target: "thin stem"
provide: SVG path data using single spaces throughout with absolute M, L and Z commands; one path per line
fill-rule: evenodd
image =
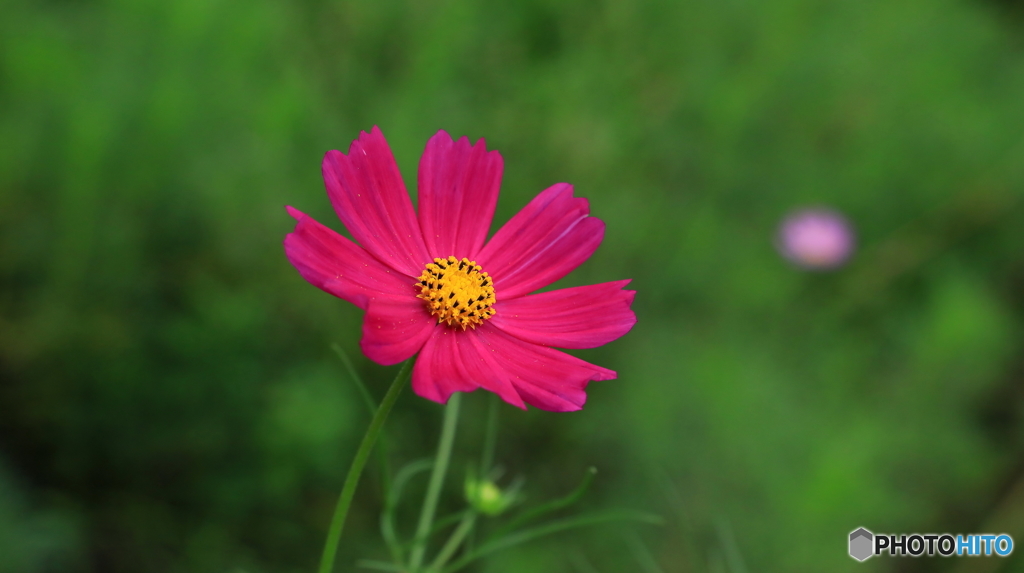
M 377 406 L 367 387 L 358 373 L 350 358 L 338 344 L 332 342 L 331 347 L 343 363 L 350 377 L 358 389 L 372 417 L 377 410 Z M 383 498 L 388 499 L 391 484 L 390 479 L 391 473 L 388 461 L 387 450 L 387 441 L 383 435 L 378 440 L 379 445 L 376 449 L 379 461 Z
M 485 438 L 480 468 L 481 478 L 487 479 L 493 464 L 496 442 L 498 422 L 498 413 L 499 399 L 496 394 L 490 394 L 489 396 L 487 425 L 485 431 Z
M 461 393 L 455 392 L 451 397 L 445 410 L 441 435 L 437 453 L 415 536 L 416 541 L 411 553 L 409 569 L 414 572 L 418 571 L 422 564 L 426 547 L 426 542 L 430 531 L 450 457 L 458 418 Z
M 484 442 L 481 457 L 481 464 L 479 469 L 480 479 L 485 480 L 491 480 L 491 472 L 494 462 L 498 426 L 499 398 L 496 394 L 489 393 L 488 398 L 488 409 Z M 471 551 L 474 547 L 476 539 L 476 529 L 471 529 L 466 540 L 466 545 L 467 551 Z
M 454 573 L 479 558 L 499 550 L 508 548 L 541 537 L 565 530 L 612 521 L 623 520 L 632 520 L 654 524 L 662 524 L 663 520 L 658 516 L 648 513 L 633 511 L 611 511 L 580 516 L 552 522 L 533 528 L 519 531 L 497 540 L 486 543 L 474 551 L 468 552 L 451 565 L 443 569 L 441 573 Z
M 596 468 L 589 467 L 581 483 L 574 491 L 563 497 L 545 503 L 524 512 L 515 519 L 500 528 L 491 535 L 489 539 L 496 539 L 503 536 L 530 521 L 544 515 L 548 514 L 575 503 L 583 496 L 597 472 Z
M 347 354 L 337 343 L 332 343 L 331 348 L 337 355 L 345 367 L 348 374 L 359 391 L 372 417 L 378 407 L 368 389 L 362 380 Z
M 477 516 L 476 512 L 471 511 L 465 515 L 459 525 L 433 561 L 428 570 L 430 573 L 439 572 L 443 566 L 447 563 L 456 552 L 466 537 L 472 530 Z
M 391 552 L 394 563 L 404 569 L 404 547 L 400 541 L 394 525 L 394 517 L 396 508 L 399 502 L 406 483 L 416 474 L 429 470 L 432 465 L 432 460 L 424 459 L 409 464 L 402 468 L 395 477 L 389 494 L 385 499 L 385 505 L 381 518 L 381 527 L 382 535 Z
M 402 366 L 379 407 L 376 411 L 357 451 L 344 483 L 329 529 L 318 571 L 322 573 L 332 573 L 338 546 L 345 521 L 360 477 L 383 425 L 410 375 L 415 358 L 410 358 Z

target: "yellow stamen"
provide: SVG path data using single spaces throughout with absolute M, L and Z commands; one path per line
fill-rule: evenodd
M 428 311 L 438 318 L 438 324 L 444 322 L 451 326 L 457 326 L 464 330 L 468 327 L 475 328 L 495 313 L 492 307 L 495 302 L 493 283 L 487 272 L 481 272 L 481 267 L 474 262 L 462 257 L 461 261 L 450 255 L 447 259 L 435 258 L 432 263 L 427 264 L 417 284 L 421 291 L 417 297 L 424 300 Z

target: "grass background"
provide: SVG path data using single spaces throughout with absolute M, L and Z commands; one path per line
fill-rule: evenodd
M 1011 571 L 1024 569 L 1020 550 L 1005 560 L 873 559 L 860 565 L 846 555 L 846 535 L 860 525 L 877 532 L 1008 532 L 1024 543 L 1024 85 L 1024 5 L 1006 0 L 530 1 L 511 3 L 389 0 L 377 2 L 6 0 L 0 33 L 0 572 L 295 572 L 313 570 L 340 483 L 369 416 L 329 344 L 356 348 L 359 310 L 306 284 L 286 261 L 280 242 L 293 224 L 282 208 L 289 203 L 340 230 L 323 190 L 318 165 L 326 149 L 345 149 L 361 130 L 380 125 L 411 188 L 423 144 L 437 129 L 480 139 L 504 155 L 506 170 L 494 230 L 548 184 L 570 181 L 609 228 L 602 248 L 562 286 L 632 277 L 639 324 L 620 341 L 578 355 L 619 371 L 619 380 L 592 384 L 586 409 L 566 416 L 503 407 L 497 457 L 534 503 L 570 491 L 591 464 L 600 470 L 582 508 L 642 508 L 665 516 L 665 527 L 611 525 L 570 533 L 495 556 L 475 569 L 481 572 Z M 822 203 L 843 211 L 857 228 L 859 250 L 849 265 L 833 273 L 803 273 L 781 260 L 772 246 L 777 224 L 790 209 Z M 442 409 L 409 393 L 402 397 L 387 429 L 394 465 L 431 455 Z M 380 476 L 372 470 L 363 481 L 339 556 L 341 566 L 386 555 L 377 533 Z M 463 468 L 480 450 L 486 397 L 477 392 L 467 398 L 445 504 L 457 507 Z M 394 372 L 357 356 L 357 366 L 379 398 Z

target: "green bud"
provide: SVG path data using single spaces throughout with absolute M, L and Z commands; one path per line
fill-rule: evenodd
M 466 499 L 473 508 L 481 513 L 491 516 L 499 515 L 509 508 L 515 501 L 517 496 L 515 491 L 504 492 L 495 484 L 491 481 L 486 479 L 480 480 L 468 477 L 465 483 L 465 491 Z

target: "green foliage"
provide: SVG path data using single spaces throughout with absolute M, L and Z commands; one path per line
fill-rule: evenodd
M 991 524 L 1022 523 L 1018 486 L 1024 443 L 1021 335 L 1024 316 L 1024 57 L 1020 13 L 996 1 L 938 0 L 542 2 L 107 1 L 7 1 L 0 24 L 0 571 L 292 572 L 313 570 L 345 470 L 370 416 L 329 345 L 345 349 L 377 402 L 393 373 L 355 355 L 359 310 L 306 284 L 284 258 L 281 241 L 293 224 L 282 207 L 289 203 L 340 230 L 323 190 L 318 164 L 326 149 L 345 149 L 361 130 L 380 124 L 412 190 L 419 152 L 436 129 L 487 140 L 505 159 L 506 171 L 494 229 L 550 183 L 570 181 L 608 228 L 602 248 L 563 285 L 633 278 L 639 324 L 619 342 L 578 355 L 618 371 L 620 379 L 592 384 L 584 411 L 562 416 L 503 407 L 494 461 L 523 477 L 528 500 L 553 499 L 573 489 L 587 466 L 602 470 L 584 505 L 654 510 L 669 520 L 665 528 L 595 527 L 525 544 L 485 560 L 478 571 L 732 571 L 881 571 L 888 561 L 853 562 L 844 552 L 845 535 L 860 525 L 876 531 L 982 531 Z M 824 203 L 843 211 L 857 228 L 859 248 L 850 265 L 832 273 L 807 273 L 788 266 L 773 250 L 774 227 L 791 208 Z M 398 467 L 433 450 L 441 409 L 408 393 L 386 427 L 389 457 Z M 382 476 L 372 463 L 351 512 L 338 563 L 388 556 L 378 533 Z M 469 395 L 452 467 L 464 467 L 486 430 L 484 398 Z M 462 484 L 455 478 L 441 499 L 460 500 Z M 425 486 L 418 476 L 406 485 L 413 497 Z M 397 510 L 398 525 L 416 520 Z

